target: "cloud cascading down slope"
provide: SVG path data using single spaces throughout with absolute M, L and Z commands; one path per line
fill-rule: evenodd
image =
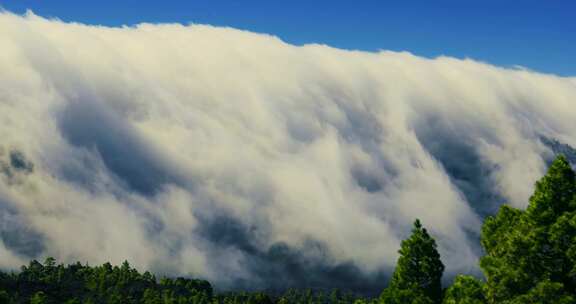
M 130 261 L 137 266 L 161 273 L 198 276 L 212 280 L 220 288 L 345 287 L 373 291 L 383 286 L 383 279 L 395 264 L 400 240 L 407 236 L 414 218 L 420 218 L 437 238 L 448 273 L 476 273 L 477 237 L 483 217 L 505 202 L 523 208 L 554 152 L 553 140 L 576 147 L 576 80 L 522 70 L 505 69 L 478 62 L 444 57 L 429 60 L 406 53 L 345 51 L 321 45 L 291 46 L 272 36 L 202 25 L 149 24 L 120 28 L 97 27 L 44 19 L 34 15 L 18 16 L 5 12 L 0 14 L 0 249 L 0 268 L 14 268 L 32 258 L 51 256 L 66 262 L 85 261 L 92 263 Z

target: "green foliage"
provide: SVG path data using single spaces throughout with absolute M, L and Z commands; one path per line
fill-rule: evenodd
M 65 303 L 70 304 L 91 303 L 95 304 L 104 303 L 117 303 L 121 304 L 140 303 L 172 303 L 176 304 L 195 303 L 208 303 L 212 293 L 212 287 L 207 281 L 181 278 L 171 279 L 162 279 L 160 283 L 148 272 L 141 274 L 125 261 L 120 267 L 111 265 L 107 263 L 100 266 L 92 267 L 78 263 L 65 266 L 61 264 L 57 266 L 54 258 L 47 258 L 44 264 L 34 260 L 27 266 L 23 266 L 18 274 L 0 274 L 0 290 L 5 290 L 5 294 L 0 291 L 0 303 Z
M 464 275 L 460 275 L 455 278 L 452 286 L 451 286 L 446 290 L 442 304 L 482 304 L 487 303 L 483 291 L 483 286 L 482 282 L 471 276 Z
M 576 287 L 576 181 L 575 174 L 564 157 L 560 156 L 553 162 L 545 176 L 536 183 L 536 189 L 525 212 L 504 205 L 496 216 L 487 218 L 483 226 L 481 240 L 486 254 L 479 263 L 487 278 L 486 293 L 489 303 L 528 303 L 526 299 L 535 299 L 553 289 L 559 296 Z
M 576 299 L 573 294 L 569 294 L 566 292 L 562 283 L 552 282 L 548 280 L 540 282 L 526 294 L 518 297 L 509 303 L 514 304 L 571 304 L 576 303 Z
M 369 304 L 375 301 L 355 297 L 351 294 L 334 290 L 330 296 L 321 291 L 306 290 L 302 291 L 290 290 L 282 295 L 272 295 L 261 292 L 237 292 L 218 295 L 214 295 L 210 283 L 203 280 L 180 278 L 162 278 L 158 280 L 148 272 L 140 273 L 125 261 L 120 267 L 106 263 L 100 266 L 92 267 L 78 263 L 65 266 L 61 264 L 57 265 L 53 258 L 49 258 L 43 263 L 33 260 L 18 273 L 7 274 L 0 271 L 0 304 L 58 304 L 62 303 L 69 304 L 136 304 L 238 304 L 242 303 L 259 304 L 288 303 L 352 303 L 356 302 Z
M 422 303 L 440 303 L 442 294 L 441 280 L 444 268 L 439 255 L 435 241 L 422 226 L 419 220 L 416 220 L 410 237 L 402 242 L 399 252 L 400 256 L 397 263 L 396 268 L 390 283 L 389 287 L 385 289 L 381 297 L 382 301 L 387 304 Z
M 30 300 L 30 304 L 44 304 L 48 303 L 47 297 L 46 296 L 44 292 L 40 291 L 39 291 L 32 296 Z
M 421 289 L 417 288 L 417 286 L 411 286 L 406 289 L 396 289 L 388 287 L 389 288 L 385 289 L 381 297 L 381 302 L 384 304 L 399 304 L 403 303 L 418 304 L 434 304 L 433 300 L 426 296 Z
M 526 212 L 529 220 L 540 226 L 549 225 L 555 222 L 557 218 L 565 212 L 574 210 L 576 206 L 576 181 L 575 174 L 570 165 L 564 156 L 559 156 L 551 165 L 546 175 L 541 180 L 536 183 L 536 188 L 534 193 L 530 200 L 530 204 Z

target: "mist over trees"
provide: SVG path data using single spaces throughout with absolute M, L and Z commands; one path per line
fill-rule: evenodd
M 222 288 L 275 290 L 283 286 L 291 288 L 339 288 L 374 294 L 381 293 L 395 266 L 401 241 L 407 237 L 417 217 L 436 240 L 445 268 L 443 282 L 459 273 L 478 272 L 480 226 L 484 218 L 495 213 L 503 202 L 524 209 L 552 154 L 569 154 L 576 145 L 576 89 L 574 79 L 450 57 L 425 58 L 405 52 L 384 51 L 376 52 L 349 51 L 322 45 L 294 45 L 266 34 L 198 24 L 144 24 L 122 27 L 93 26 L 38 16 L 0 12 L 0 168 L 1 268 L 14 270 L 31 260 L 53 256 L 61 263 L 87 262 L 94 266 L 106 261 L 118 266 L 126 259 L 136 269 L 177 276 L 199 276 Z
M 69 265 L 57 264 L 53 258 L 49 258 L 43 263 L 34 260 L 15 273 L 0 272 L 0 303 L 68 303 L 137 303 L 152 304 L 177 303 L 305 303 L 460 304 L 507 304 L 540 303 L 560 304 L 576 302 L 576 176 L 565 156 L 559 156 L 554 160 L 545 176 L 537 182 L 527 210 L 521 210 L 505 205 L 494 215 L 486 218 L 482 228 L 481 243 L 485 253 L 479 263 L 485 277 L 481 279 L 466 275 L 457 275 L 450 286 L 442 289 L 441 280 L 445 267 L 437 250 L 436 242 L 419 220 L 415 221 L 411 236 L 402 242 L 395 271 L 380 296 L 368 298 L 337 290 L 328 291 L 316 290 L 289 290 L 282 294 L 259 292 L 241 292 L 215 293 L 210 283 L 204 280 L 181 278 L 157 278 L 149 272 L 140 273 L 126 262 L 119 266 L 113 266 L 108 263 L 98 266 L 89 266 L 78 263 Z

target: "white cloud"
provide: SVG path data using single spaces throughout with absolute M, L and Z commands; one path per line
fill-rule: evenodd
M 522 70 L 504 69 L 474 61 L 449 58 L 423 59 L 407 53 L 384 52 L 374 53 L 344 51 L 320 45 L 292 46 L 274 37 L 225 28 L 200 25 L 150 24 L 121 28 L 96 27 L 44 19 L 32 14 L 22 16 L 0 13 L 0 158 L 6 170 L 0 180 L 0 210 L 4 217 L 17 217 L 19 225 L 32 232 L 41 257 L 51 255 L 66 261 L 119 262 L 126 258 L 142 268 L 151 268 L 160 273 L 198 274 L 225 286 L 241 278 L 263 283 L 265 272 L 254 272 L 254 265 L 282 264 L 268 250 L 281 243 L 302 254 L 304 261 L 317 259 L 318 253 L 310 249 L 310 241 L 318 242 L 327 268 L 351 261 L 369 278 L 372 272 L 394 267 L 400 240 L 408 235 L 413 219 L 420 218 L 438 239 L 448 273 L 476 271 L 476 245 L 469 233 L 478 233 L 482 215 L 506 201 L 516 206 L 525 207 L 534 182 L 542 175 L 551 152 L 539 139 L 542 135 L 576 146 L 576 80 Z M 0 246 L 0 267 L 14 267 L 29 257 L 19 240 Z M 9 167 L 10 151 L 21 151 L 35 165 L 32 174 Z M 4 226 L 3 235 L 14 232 Z

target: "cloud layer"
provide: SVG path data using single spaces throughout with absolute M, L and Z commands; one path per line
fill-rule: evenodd
M 149 24 L 120 28 L 97 27 L 44 19 L 34 15 L 19 16 L 0 12 L 0 267 L 12 268 L 29 259 L 53 256 L 68 263 L 77 260 L 93 263 L 130 261 L 137 266 L 161 273 L 199 276 L 214 281 L 219 288 L 279 288 L 293 286 L 322 287 L 349 286 L 357 290 L 378 290 L 395 262 L 400 241 L 408 235 L 414 218 L 420 218 L 437 239 L 448 273 L 476 273 L 477 238 L 482 218 L 505 202 L 518 207 L 525 206 L 534 186 L 558 146 L 576 146 L 576 80 L 522 70 L 505 69 L 470 60 L 443 57 L 430 59 L 394 52 L 371 53 L 340 50 L 321 45 L 292 46 L 272 36 L 202 25 Z

